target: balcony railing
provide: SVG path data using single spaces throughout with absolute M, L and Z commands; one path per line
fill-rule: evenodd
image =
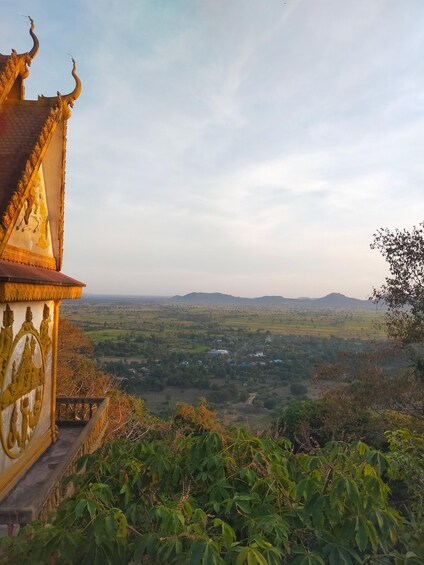
M 108 398 L 80 398 L 58 397 L 56 403 L 56 421 L 59 429 L 64 426 L 83 426 L 83 428 L 67 454 L 66 460 L 62 461 L 56 468 L 54 474 L 49 481 L 50 487 L 46 494 L 45 501 L 38 514 L 37 519 L 45 521 L 50 511 L 57 507 L 63 498 L 71 494 L 71 486 L 63 484 L 65 478 L 76 472 L 76 462 L 81 456 L 92 452 L 100 446 L 108 422 Z
M 106 428 L 108 420 L 108 398 L 80 398 L 58 397 L 56 407 L 56 419 L 59 430 L 57 441 L 46 450 L 2 501 L 0 505 L 0 528 L 5 524 L 9 533 L 13 532 L 15 525 L 22 525 L 37 519 L 46 521 L 49 512 L 58 506 L 61 500 L 72 493 L 72 484 L 64 485 L 64 479 L 76 472 L 76 461 L 85 454 L 93 452 L 101 444 Z
M 58 396 L 56 400 L 56 421 L 57 425 L 86 425 L 86 424 L 103 404 L 106 398 L 80 397 L 62 397 Z

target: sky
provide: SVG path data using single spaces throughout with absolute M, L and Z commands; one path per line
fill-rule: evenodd
M 26 15 L 33 17 L 41 46 L 26 83 L 26 99 L 73 90 L 70 54 L 75 58 L 84 89 L 68 123 L 64 259 L 63 272 L 87 283 L 86 293 L 146 295 L 186 294 L 193 291 L 220 292 L 249 297 L 268 295 L 321 297 L 333 291 L 366 299 L 388 274 L 383 258 L 369 247 L 377 228 L 410 228 L 424 220 L 424 1 L 416 0 L 75 0 L 2 0 L 0 8 L 0 53 L 26 52 L 31 46 Z

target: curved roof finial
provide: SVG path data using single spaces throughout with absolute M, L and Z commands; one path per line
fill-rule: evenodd
M 34 32 L 34 27 L 35 27 L 33 19 L 29 16 L 27 16 L 31 24 L 29 32 L 31 36 L 33 41 L 33 45 L 30 51 L 21 54 L 17 54 L 13 49 L 12 52 L 12 57 L 15 57 L 19 65 L 19 73 L 23 79 L 27 78 L 29 71 L 28 67 L 30 66 L 33 59 L 36 55 L 39 49 L 39 41 L 37 37 Z
M 61 95 L 61 100 L 65 103 L 64 108 L 66 108 L 65 118 L 68 118 L 71 114 L 69 107 L 72 108 L 76 99 L 80 96 L 82 89 L 82 84 L 80 79 L 76 71 L 76 62 L 72 56 L 71 58 L 73 65 L 72 71 L 71 73 L 75 81 L 75 86 L 72 92 L 66 95 Z
M 36 55 L 39 49 L 39 41 L 37 37 L 34 32 L 34 22 L 33 20 L 29 15 L 28 18 L 30 20 L 31 24 L 29 32 L 33 40 L 33 45 L 32 49 L 28 52 L 28 54 L 31 59 L 32 60 Z
M 38 100 L 40 104 L 47 105 L 56 105 L 61 109 L 62 115 L 64 119 L 68 119 L 71 115 L 71 107 L 72 109 L 75 101 L 79 96 L 82 90 L 82 85 L 81 81 L 76 72 L 76 64 L 75 60 L 71 57 L 73 63 L 72 74 L 75 81 L 75 86 L 72 92 L 68 94 L 63 95 L 59 92 L 57 92 L 57 96 L 50 97 L 46 97 L 43 95 L 39 95 Z

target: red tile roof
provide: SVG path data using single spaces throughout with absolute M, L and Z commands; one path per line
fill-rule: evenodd
M 57 286 L 80 287 L 85 287 L 85 284 L 61 273 L 57 271 L 42 268 L 38 267 L 20 264 L 4 260 L 0 260 L 0 282 L 13 282 L 31 284 L 45 284 Z
M 0 104 L 0 217 L 4 212 L 13 194 L 16 190 L 18 182 L 24 170 L 26 162 L 29 158 L 39 137 L 52 107 L 39 105 L 36 101 L 21 101 L 10 103 Z

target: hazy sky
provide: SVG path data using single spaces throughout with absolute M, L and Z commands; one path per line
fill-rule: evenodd
M 246 296 L 276 295 L 318 297 L 334 291 L 365 299 L 383 280 L 387 268 L 377 252 L 368 248 L 377 227 L 411 227 L 424 219 L 424 0 L 76 0 L 69 2 L 42 0 L 2 0 L 0 8 L 0 52 L 9 53 L 12 47 L 21 52 L 31 47 L 26 14 L 33 16 L 41 46 L 26 84 L 27 99 L 73 89 L 69 52 L 76 59 L 84 90 L 69 121 L 67 166 L 64 273 L 87 282 L 87 293 L 171 295 L 197 291 L 217 291 Z

